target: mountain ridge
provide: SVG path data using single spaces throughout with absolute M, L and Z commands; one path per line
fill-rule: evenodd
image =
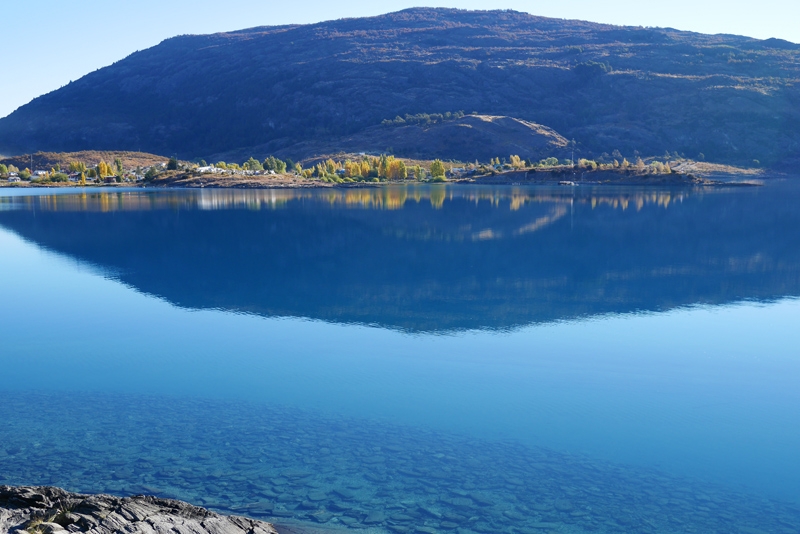
M 437 8 L 414 8 L 375 17 L 342 19 L 307 25 L 262 26 L 231 32 L 173 37 L 147 50 L 140 51 L 27 104 L 0 121 L 0 152 L 71 151 L 90 149 L 138 150 L 190 159 L 259 147 L 299 159 L 309 154 L 293 154 L 316 143 L 331 145 L 397 116 L 455 110 L 507 117 L 544 125 L 567 139 L 575 139 L 581 157 L 597 157 L 617 150 L 629 157 L 677 152 L 723 162 L 776 164 L 800 155 L 800 46 L 776 39 L 761 40 L 738 36 L 701 34 L 671 29 L 631 27 L 541 17 L 513 11 L 472 11 Z M 470 149 L 455 136 L 438 156 L 450 159 L 456 148 Z M 545 156 L 533 149 L 522 157 Z

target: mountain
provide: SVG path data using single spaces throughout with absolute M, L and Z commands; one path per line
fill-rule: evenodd
M 93 150 L 138 150 L 190 159 L 237 151 L 260 156 L 273 153 L 299 159 L 337 147 L 378 130 L 386 147 L 364 145 L 364 149 L 393 147 L 398 155 L 416 157 L 420 144 L 401 140 L 421 133 L 380 123 L 398 116 L 455 112 L 510 117 L 577 142 L 577 154 L 588 158 L 619 150 L 624 155 L 660 155 L 667 151 L 729 163 L 770 165 L 800 157 L 800 46 L 776 39 L 763 40 L 727 35 L 706 35 L 669 29 L 624 27 L 538 17 L 518 12 L 416 8 L 376 17 L 338 20 L 309 25 L 261 27 L 227 33 L 179 36 L 128 57 L 36 99 L 0 121 L 0 153 Z M 479 152 L 486 140 L 483 134 L 469 138 L 469 129 L 452 127 L 441 135 L 436 147 L 439 157 L 452 158 Z M 548 143 L 535 143 L 519 155 L 530 157 L 547 156 Z M 503 147 L 517 143 L 507 131 L 494 131 L 492 144 Z M 443 126 L 445 122 L 415 125 L 417 130 Z

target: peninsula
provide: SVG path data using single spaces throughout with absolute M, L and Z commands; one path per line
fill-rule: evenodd
M 516 155 L 494 157 L 483 163 L 402 158 L 384 154 L 340 154 L 311 158 L 298 162 L 269 156 L 262 162 L 252 157 L 241 163 L 194 161 L 180 161 L 143 153 L 86 151 L 77 153 L 39 153 L 0 160 L 0 187 L 69 187 L 105 186 L 189 188 L 196 187 L 257 188 L 299 188 L 359 185 L 377 186 L 382 184 L 446 182 L 480 184 L 537 184 L 706 185 L 752 183 L 764 173 L 761 169 L 699 162 L 668 154 L 660 158 L 637 158 L 633 163 L 620 154 L 605 155 L 597 160 L 546 158 L 535 162 Z M 28 161 L 30 166 L 20 170 Z

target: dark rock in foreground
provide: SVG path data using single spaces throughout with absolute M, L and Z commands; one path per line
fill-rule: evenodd
M 70 493 L 56 487 L 22 487 L 0 486 L 0 532 L 53 534 L 71 532 L 89 532 L 93 534 L 102 534 L 120 532 L 150 534 L 168 533 L 189 534 L 278 534 L 270 523 L 237 516 L 223 516 L 210 511 L 181 501 L 145 496 L 123 498 L 107 495 L 87 495 Z

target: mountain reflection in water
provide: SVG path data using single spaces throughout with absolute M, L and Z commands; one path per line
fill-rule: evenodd
M 761 188 L 717 189 L 556 188 L 429 186 L 318 190 L 246 190 L 94 191 L 82 193 L 0 197 L 0 225 L 41 246 L 98 266 L 126 284 L 180 306 L 368 324 L 411 331 L 443 332 L 477 328 L 506 329 L 534 323 L 585 317 L 598 314 L 664 310 L 693 304 L 719 304 L 748 299 L 768 300 L 800 294 L 800 189 L 786 182 Z

